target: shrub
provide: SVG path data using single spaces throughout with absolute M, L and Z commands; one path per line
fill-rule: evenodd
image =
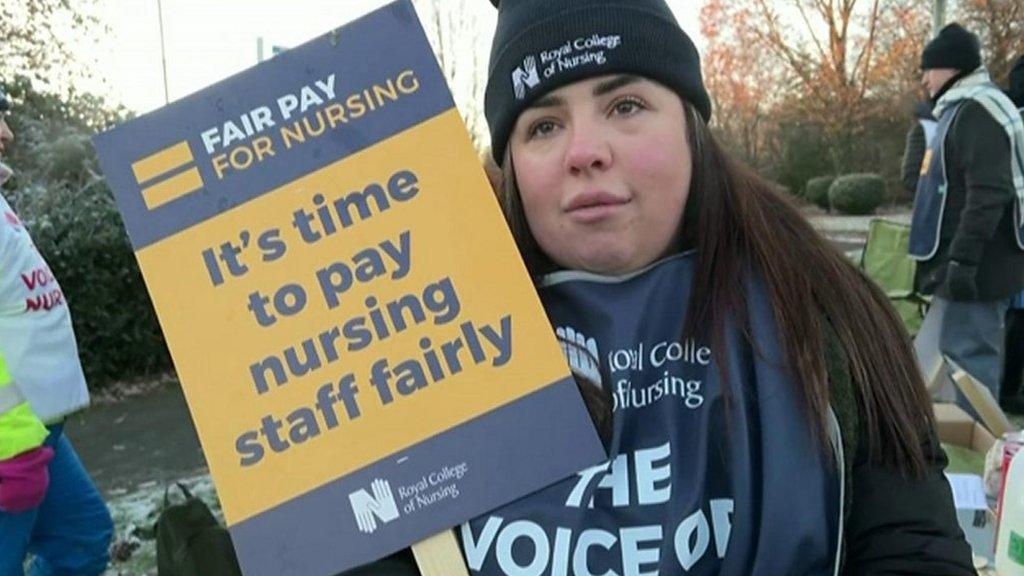
M 886 199 L 886 182 L 880 175 L 865 173 L 863 174 L 849 174 L 835 179 L 828 191 L 828 196 L 831 206 L 844 214 L 859 215 L 872 214 Z
M 830 209 L 829 191 L 830 187 L 835 179 L 833 176 L 822 176 L 809 179 L 805 186 L 804 199 L 822 208 Z
M 84 134 L 70 134 L 59 137 L 36 148 L 37 156 L 40 163 L 44 168 L 41 180 L 52 183 L 57 182 L 64 186 L 74 188 L 83 187 L 95 180 L 94 152 L 88 136 Z

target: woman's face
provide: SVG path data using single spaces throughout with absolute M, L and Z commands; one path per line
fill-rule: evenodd
M 562 267 L 612 275 L 634 272 L 667 254 L 676 245 L 691 178 L 692 165 L 682 101 L 675 93 L 655 82 L 633 76 L 604 76 L 574 83 L 543 96 L 519 116 L 509 142 L 523 208 L 533 237 L 545 254 Z

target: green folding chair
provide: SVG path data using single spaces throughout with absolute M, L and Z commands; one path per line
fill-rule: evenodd
M 917 335 L 930 301 L 930 299 L 914 291 L 914 279 L 916 264 L 908 255 L 910 232 L 910 225 L 880 218 L 870 221 L 867 243 L 862 254 L 860 266 L 865 273 L 880 286 L 893 305 L 911 336 Z

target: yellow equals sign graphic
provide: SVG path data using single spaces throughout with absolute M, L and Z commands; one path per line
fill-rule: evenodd
M 137 182 L 141 185 L 162 177 L 175 170 L 194 163 L 194 158 L 187 141 L 183 141 L 155 153 L 132 164 L 132 168 Z M 203 181 L 197 167 L 193 168 L 152 184 L 142 189 L 142 195 L 148 209 L 151 210 L 202 188 Z

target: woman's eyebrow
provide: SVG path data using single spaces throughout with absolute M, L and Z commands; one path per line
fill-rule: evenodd
M 619 88 L 638 82 L 642 79 L 638 76 L 625 74 L 621 75 L 599 84 L 593 89 L 593 96 L 602 96 L 614 91 Z M 564 104 L 564 100 L 561 97 L 553 95 L 546 95 L 533 102 L 528 108 L 541 108 L 558 106 Z
M 601 83 L 594 87 L 593 94 L 595 96 L 602 96 L 624 86 L 640 81 L 639 76 L 629 75 L 622 75 Z
M 539 108 L 552 107 L 561 105 L 565 102 L 561 97 L 553 95 L 547 95 L 538 99 L 531 104 L 530 104 L 528 108 Z

